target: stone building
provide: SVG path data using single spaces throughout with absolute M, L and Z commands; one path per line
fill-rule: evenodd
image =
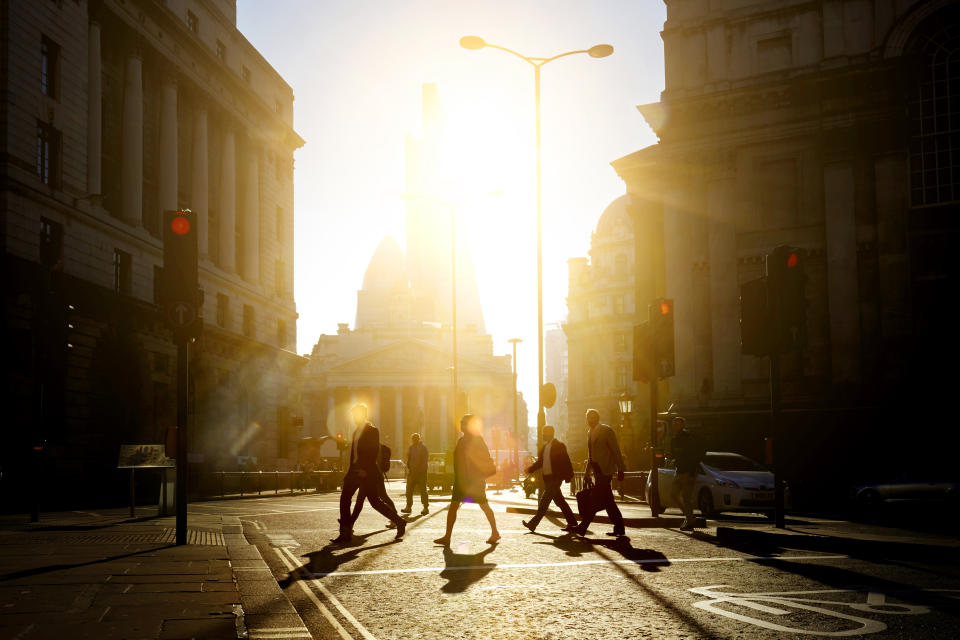
M 761 436 L 766 435 L 769 380 L 767 358 L 740 354 L 738 286 L 761 275 L 764 254 L 781 243 L 801 248 L 806 264 L 806 345 L 783 360 L 786 429 L 778 447 L 791 477 L 800 483 L 837 485 L 846 479 L 903 462 L 904 431 L 919 420 L 932 425 L 953 424 L 951 396 L 959 347 L 954 325 L 960 281 L 952 249 L 958 236 L 957 204 L 960 199 L 960 157 L 956 132 L 960 6 L 953 0 L 781 0 L 776 2 L 671 0 L 663 30 L 666 85 L 659 102 L 638 107 L 659 138 L 659 143 L 613 162 L 632 199 L 631 212 L 644 234 L 663 239 L 660 251 L 649 255 L 650 277 L 637 288 L 642 296 L 666 295 L 676 300 L 676 371 L 664 402 L 673 402 L 712 435 L 714 443 L 761 455 Z M 814 478 L 806 469 L 837 462 L 836 476 Z M 932 426 L 945 442 L 956 438 Z
M 443 118 L 436 85 L 423 86 L 423 136 L 407 139 L 406 254 L 392 237 L 384 238 L 370 260 L 358 296 L 354 328 L 341 324 L 336 335 L 321 335 L 310 356 L 303 382 L 305 430 L 314 435 L 348 435 L 353 428 L 348 409 L 361 400 L 370 407 L 372 420 L 381 427 L 381 439 L 393 448 L 395 457 L 401 458 L 413 432 L 420 432 L 431 452 L 444 452 L 454 445 L 456 415 L 469 410 L 483 417 L 489 444 L 493 448 L 493 430 L 507 431 L 513 428 L 513 383 L 510 356 L 494 356 L 491 336 L 485 333 L 482 311 L 467 239 L 458 235 L 456 256 L 458 400 L 453 395 L 451 228 L 452 208 L 432 199 L 445 188 L 444 163 L 440 151 L 443 146 Z
M 563 441 L 567 439 L 568 427 L 567 400 L 568 394 L 568 353 L 566 336 L 561 325 L 546 325 L 544 339 L 545 365 L 545 379 L 556 386 L 557 397 L 554 406 L 545 410 L 547 423 L 555 427 L 557 437 Z M 581 424 L 577 421 L 574 428 L 580 428 Z
M 18 0 L 2 3 L 2 100 L 0 115 L 3 176 L 4 337 L 7 342 L 3 468 L 7 488 L 23 479 L 25 456 L 34 442 L 47 441 L 38 463 L 66 502 L 73 487 L 88 501 L 101 501 L 124 490 L 115 470 L 119 444 L 163 443 L 165 430 L 175 422 L 175 348 L 155 302 L 162 257 L 161 211 L 186 207 L 195 213 L 198 226 L 204 329 L 191 355 L 191 461 L 208 466 L 228 464 L 231 454 L 256 455 L 263 466 L 285 465 L 295 433 L 289 420 L 297 405 L 297 376 L 304 359 L 295 354 L 297 312 L 293 296 L 293 151 L 304 143 L 293 129 L 293 90 L 237 29 L 235 0 L 79 0 L 48 2 Z
M 578 461 L 587 458 L 585 411 L 593 407 L 600 412 L 602 421 L 617 429 L 629 465 L 634 468 L 640 465 L 641 437 L 648 421 L 645 398 L 638 395 L 638 384 L 632 380 L 632 331 L 636 322 L 635 299 L 635 275 L 636 267 L 633 223 L 628 210 L 631 197 L 624 195 L 613 201 L 603 212 L 592 235 L 589 258 L 569 259 L 568 316 L 563 326 L 566 337 L 568 355 L 567 408 L 569 424 L 567 439 L 572 458 Z M 629 420 L 620 413 L 619 400 L 625 393 L 633 399 L 634 409 Z

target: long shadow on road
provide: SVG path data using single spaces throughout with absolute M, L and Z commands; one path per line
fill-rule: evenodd
M 445 567 L 439 576 L 449 581 L 440 588 L 445 593 L 460 593 L 464 591 L 471 585 L 481 580 L 496 567 L 496 563 L 486 563 L 484 558 L 497 547 L 497 543 L 491 543 L 487 548 L 480 552 L 472 554 L 459 554 L 454 552 L 448 547 L 444 547 L 443 552 Z

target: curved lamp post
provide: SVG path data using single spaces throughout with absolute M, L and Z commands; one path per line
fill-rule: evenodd
M 544 384 L 543 315 L 542 292 L 542 218 L 541 163 L 542 154 L 541 141 L 541 78 L 540 70 L 543 65 L 562 57 L 584 53 L 594 58 L 603 58 L 612 54 L 614 50 L 610 44 L 598 44 L 588 49 L 570 51 L 547 58 L 526 56 L 508 48 L 487 42 L 479 36 L 465 36 L 460 39 L 460 44 L 464 49 L 477 50 L 487 47 L 497 49 L 513 55 L 532 65 L 534 70 L 536 127 L 536 197 L 537 219 L 537 275 L 538 323 L 538 383 L 537 445 L 538 451 L 542 438 L 542 430 L 546 423 L 543 388 Z

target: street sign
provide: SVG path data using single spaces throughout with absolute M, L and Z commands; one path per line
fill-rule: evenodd
M 194 306 L 181 300 L 172 304 L 168 310 L 168 318 L 174 328 L 182 328 L 187 327 L 193 324 L 197 317 L 197 312 Z

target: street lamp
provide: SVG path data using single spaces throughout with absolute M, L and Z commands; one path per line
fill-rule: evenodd
M 621 395 L 618 401 L 620 411 L 622 418 L 622 426 L 626 427 L 624 436 L 629 439 L 625 440 L 624 445 L 628 443 L 632 443 L 632 438 L 630 437 L 632 434 L 630 422 L 630 418 L 632 411 L 632 399 L 626 390 Z
M 497 49 L 513 55 L 532 65 L 534 69 L 536 137 L 536 198 L 537 220 L 537 291 L 538 313 L 538 383 L 537 445 L 538 451 L 542 438 L 542 430 L 546 423 L 544 404 L 544 356 L 542 286 L 542 200 L 541 179 L 542 175 L 541 116 L 541 90 L 540 71 L 542 66 L 559 58 L 576 54 L 585 53 L 594 58 L 603 58 L 613 54 L 613 47 L 608 44 L 598 44 L 588 49 L 565 52 L 548 58 L 526 56 L 505 47 L 487 42 L 479 36 L 465 36 L 460 39 L 460 45 L 467 50 L 477 50 L 487 47 Z
M 513 392 L 513 424 L 514 446 L 515 478 L 519 482 L 519 448 L 518 441 L 519 437 L 518 426 L 518 410 L 517 387 L 517 344 L 521 343 L 523 339 L 514 338 L 507 341 L 512 345 Z
M 459 395 L 458 375 L 457 338 L 457 297 L 456 274 L 456 209 L 481 198 L 492 197 L 498 197 L 504 194 L 501 190 L 494 190 L 485 194 L 458 201 L 449 201 L 434 197 L 420 194 L 401 194 L 401 198 L 405 200 L 420 200 L 430 202 L 448 207 L 450 211 L 451 225 L 451 307 L 453 378 L 453 411 L 454 415 L 453 430 L 450 441 L 456 443 L 457 406 Z

